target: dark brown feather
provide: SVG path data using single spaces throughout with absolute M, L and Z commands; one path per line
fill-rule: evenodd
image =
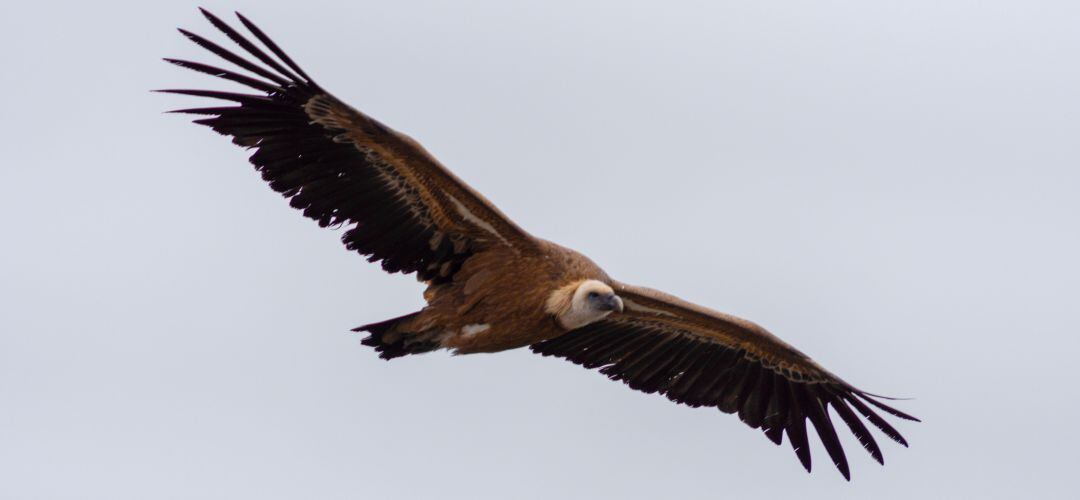
M 801 384 L 788 384 L 789 392 L 789 409 L 786 427 L 788 438 L 792 448 L 805 469 L 809 472 L 811 471 L 811 457 L 805 423 L 806 414 L 803 405 L 803 400 L 800 396 L 802 389 Z
M 763 421 L 762 427 L 766 436 L 777 445 L 781 445 L 783 441 L 783 437 L 786 426 L 790 404 L 789 397 L 790 392 L 787 379 L 779 375 L 774 374 L 772 391 Z
M 834 464 L 846 480 L 850 480 L 850 473 L 849 466 L 840 441 L 830 419 L 826 408 L 821 397 L 815 393 L 816 387 L 812 385 L 804 387 L 800 394 L 802 407 L 807 410 L 807 416 L 815 428 L 822 443 Z
M 800 462 L 809 471 L 811 467 L 811 454 L 806 423 L 809 419 L 836 468 L 845 478 L 850 479 L 849 463 L 827 408 L 831 405 L 870 455 L 878 462 L 883 462 L 881 451 L 863 423 L 848 405 L 852 406 L 888 435 L 903 442 L 896 431 L 861 400 L 867 397 L 841 381 L 807 381 L 811 377 L 801 373 L 795 378 L 785 374 L 791 370 L 766 366 L 742 349 L 730 347 L 694 335 L 690 332 L 669 327 L 653 318 L 632 317 L 628 318 L 613 317 L 533 345 L 533 350 L 546 356 L 560 356 L 589 368 L 597 368 L 610 378 L 624 382 L 633 389 L 648 393 L 659 391 L 673 401 L 691 406 L 712 406 L 728 413 L 737 413 L 742 421 L 752 428 L 761 428 L 768 439 L 781 445 L 785 433 Z
M 210 12 L 202 11 L 209 22 L 258 62 L 254 62 L 188 30 L 179 31 L 190 40 L 255 77 L 193 61 L 166 59 L 172 64 L 245 85 L 263 94 L 253 94 L 195 89 L 177 89 L 164 92 L 236 102 L 238 106 L 181 109 L 177 112 L 205 116 L 195 121 L 233 139 L 236 144 L 255 149 L 249 160 L 273 189 L 289 199 L 291 205 L 322 226 L 349 226 L 341 238 L 346 247 L 381 263 L 388 272 L 417 273 L 418 279 L 436 284 L 447 282 L 478 249 L 493 243 L 531 245 L 532 240 L 481 197 L 448 172 L 415 143 L 331 97 L 309 78 L 285 53 L 249 20 L 238 14 L 241 22 L 268 49 L 269 53 Z M 495 227 L 499 234 L 493 236 L 483 229 Z M 371 148 L 361 147 L 360 141 L 369 141 Z M 309 109 L 308 105 L 316 100 L 320 105 Z M 481 228 L 469 222 L 481 219 Z M 317 109 L 320 116 L 311 115 L 311 109 Z
M 831 389 L 825 389 L 819 388 L 818 391 L 821 396 L 827 399 L 829 404 L 837 413 L 846 424 L 862 445 L 873 458 L 881 464 L 884 465 L 883 455 L 877 443 L 867 428 L 859 418 L 854 413 L 843 399 L 835 395 Z

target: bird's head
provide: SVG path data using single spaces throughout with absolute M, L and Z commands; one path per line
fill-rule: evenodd
M 579 328 L 605 318 L 614 312 L 623 312 L 623 301 L 610 286 L 601 281 L 589 279 L 567 285 L 553 292 L 547 301 L 546 308 L 547 312 L 554 315 L 559 324 L 568 330 Z

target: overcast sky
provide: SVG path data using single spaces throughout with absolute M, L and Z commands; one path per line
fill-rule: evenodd
M 731 416 L 644 395 L 566 362 L 519 352 L 453 357 L 440 353 L 383 362 L 348 329 L 419 309 L 421 286 L 410 277 L 385 275 L 289 207 L 258 178 L 239 147 L 164 110 L 198 104 L 195 99 L 149 93 L 155 87 L 234 87 L 160 62 L 165 56 L 218 62 L 173 31 L 178 26 L 213 34 L 191 2 L 16 2 L 1 15 L 0 182 L 0 499 L 383 499 L 806 498 L 1065 498 L 1074 493 L 1080 416 L 1076 369 L 1080 280 L 1080 3 L 1070 1 L 562 2 L 260 1 L 202 2 L 225 17 L 237 8 L 259 23 L 320 83 L 346 101 L 412 136 L 530 232 L 586 253 L 619 280 L 652 287 L 756 321 L 845 379 L 872 392 L 916 398 L 896 404 L 925 423 L 897 422 L 911 449 L 881 439 L 887 466 L 880 467 L 844 434 L 854 480 L 845 483 L 814 440 L 814 474 L 805 474 L 786 442 L 781 449 Z

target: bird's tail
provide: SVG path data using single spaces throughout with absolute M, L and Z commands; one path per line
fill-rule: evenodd
M 380 357 L 387 360 L 411 354 L 417 354 L 433 351 L 442 347 L 439 336 L 430 331 L 416 332 L 410 332 L 405 330 L 411 320 L 421 313 L 417 312 L 381 322 L 361 326 L 353 329 L 354 332 L 368 332 L 370 335 L 362 340 L 363 345 L 374 347 Z

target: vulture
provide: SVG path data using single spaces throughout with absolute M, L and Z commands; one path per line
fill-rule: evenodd
M 732 414 L 779 446 L 786 437 L 805 470 L 812 470 L 807 424 L 812 426 L 837 470 L 850 481 L 849 466 L 833 419 L 842 421 L 866 451 L 883 465 L 882 451 L 866 423 L 905 447 L 908 443 L 881 413 L 912 422 L 917 419 L 883 402 L 886 398 L 857 389 L 757 324 L 681 300 L 665 293 L 616 281 L 586 256 L 530 234 L 445 167 L 417 142 L 336 98 L 310 77 L 257 26 L 237 12 L 247 36 L 204 9 L 205 18 L 243 51 L 231 50 L 187 30 L 179 30 L 186 38 L 236 67 L 230 70 L 188 60 L 164 59 L 169 63 L 237 83 L 252 90 L 245 93 L 192 89 L 173 89 L 160 91 L 211 99 L 223 104 L 172 111 L 197 116 L 195 123 L 205 125 L 251 151 L 250 161 L 270 187 L 322 227 L 343 227 L 342 244 L 392 273 L 414 273 L 425 286 L 425 305 L 420 311 L 354 329 L 368 334 L 362 341 L 386 360 L 443 349 L 459 354 L 488 353 L 526 347 L 541 355 L 563 358 L 645 393 L 658 393 L 675 402 L 693 407 L 714 407 Z

